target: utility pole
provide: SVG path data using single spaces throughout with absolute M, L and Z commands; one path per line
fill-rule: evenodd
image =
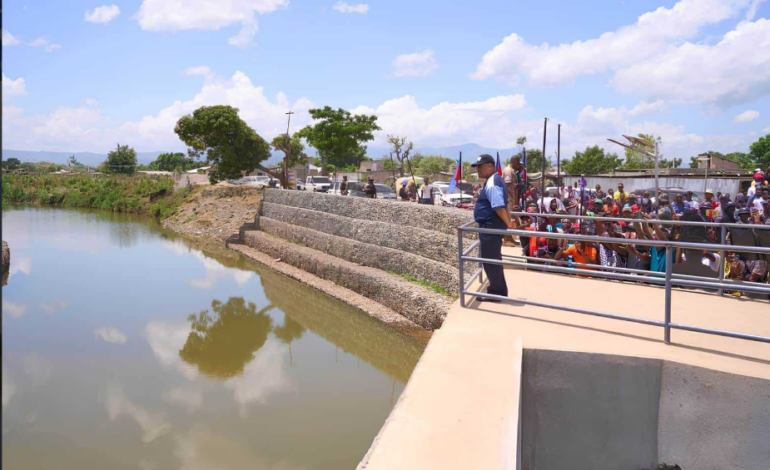
M 291 142 L 289 136 L 290 119 L 294 112 L 290 111 L 285 114 L 289 117 L 288 118 L 286 136 L 286 147 L 287 151 L 285 155 L 284 163 L 283 167 L 285 189 L 289 189 L 289 172 L 288 168 L 289 164 L 289 157 L 291 153 Z

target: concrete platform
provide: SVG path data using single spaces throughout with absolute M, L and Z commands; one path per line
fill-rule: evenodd
M 400 399 L 359 469 L 428 468 L 455 469 L 517 469 L 516 449 L 520 452 L 519 410 L 521 399 L 522 350 L 553 350 L 663 360 L 743 376 L 751 382 L 755 379 L 770 380 L 770 344 L 676 330 L 672 331 L 672 344 L 664 344 L 662 328 L 524 305 L 481 303 L 468 299 L 468 308 L 462 308 L 458 301 L 452 307 L 441 329 L 435 333 Z M 662 321 L 664 313 L 664 292 L 662 288 L 520 270 L 506 269 L 506 276 L 511 296 Z M 678 290 L 672 294 L 672 322 L 766 336 L 770 336 L 770 303 Z M 769 401 L 746 405 L 765 407 Z

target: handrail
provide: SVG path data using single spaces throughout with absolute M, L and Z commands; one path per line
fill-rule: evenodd
M 726 289 L 766 294 L 770 294 L 770 285 L 759 283 L 727 280 L 723 278 L 723 269 L 718 274 L 718 280 L 703 277 L 673 274 L 674 250 L 680 248 L 721 252 L 720 267 L 723 267 L 725 251 L 770 254 L 770 248 L 724 244 L 727 227 L 768 229 L 770 226 L 735 224 L 711 224 L 722 228 L 722 244 L 681 242 L 672 240 L 624 239 L 609 237 L 519 230 L 515 229 L 492 229 L 472 227 L 473 221 L 458 227 L 458 258 L 461 307 L 466 307 L 465 295 L 531 305 L 589 315 L 662 327 L 664 331 L 664 342 L 670 345 L 672 329 L 703 333 L 761 342 L 770 343 L 770 337 L 686 325 L 672 322 L 672 285 L 718 289 L 720 294 Z M 665 286 L 664 322 L 657 321 L 523 299 L 471 291 L 470 287 L 477 276 L 483 286 L 482 269 L 476 272 L 466 284 L 463 273 L 465 262 L 477 262 L 481 265 L 488 264 L 515 266 L 550 272 L 584 275 L 607 279 L 639 281 Z M 630 244 L 665 248 L 666 268 L 665 274 L 628 268 L 618 268 L 570 262 L 571 267 L 557 266 L 563 261 L 541 258 L 506 256 L 526 260 L 536 259 L 543 264 L 526 262 L 492 259 L 468 255 L 481 241 L 474 242 L 467 250 L 463 245 L 463 232 L 499 235 L 514 235 L 622 245 Z M 637 222 L 641 219 L 630 219 L 603 217 L 521 213 L 514 213 L 537 217 L 555 217 L 606 221 L 615 220 Z M 653 221 L 645 219 L 642 223 L 678 223 L 682 225 L 704 225 L 704 223 L 679 221 Z M 593 267 L 578 271 L 572 266 Z
M 534 213 L 515 211 L 509 213 L 513 215 L 541 218 L 585 220 L 592 220 L 605 222 L 610 221 L 617 221 L 648 224 L 678 225 L 683 226 L 724 227 L 730 228 L 751 229 L 770 230 L 770 225 L 743 224 L 733 223 L 708 222 L 694 221 L 651 219 L 633 219 L 617 217 L 591 216 L 540 212 Z M 463 229 L 470 224 L 463 224 Z

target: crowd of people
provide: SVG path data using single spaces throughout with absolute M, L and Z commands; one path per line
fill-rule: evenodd
M 715 226 L 681 225 L 671 224 L 666 221 L 710 222 L 770 226 L 770 181 L 763 172 L 757 171 L 755 180 L 747 194 L 737 194 L 734 200 L 728 195 L 706 190 L 704 201 L 695 201 L 692 192 L 674 194 L 674 201 L 665 192 L 653 199 L 647 190 L 642 195 L 629 194 L 621 184 L 605 193 L 599 185 L 593 190 L 560 184 L 557 197 L 543 197 L 535 187 L 522 191 L 506 182 L 509 211 L 527 213 L 513 217 L 514 228 L 534 232 L 528 237 L 519 237 L 523 255 L 531 258 L 545 258 L 572 262 L 578 269 L 591 270 L 593 265 L 609 268 L 630 268 L 647 271 L 666 272 L 666 261 L 665 249 L 636 244 L 629 240 L 657 240 L 721 244 L 721 229 Z M 755 282 L 767 282 L 769 256 L 736 251 L 727 253 L 725 272 L 727 278 Z M 726 244 L 770 247 L 770 231 L 751 227 L 744 229 L 734 227 L 727 230 Z M 697 259 L 716 274 L 721 267 L 720 252 L 680 248 L 676 250 L 675 263 Z M 549 232 L 591 235 L 617 239 L 617 243 L 570 242 L 546 237 Z M 597 217 L 621 217 L 632 221 L 604 221 L 593 219 L 571 219 L 560 217 L 566 214 Z M 513 245 L 513 237 L 506 237 L 505 245 Z M 524 206 L 515 205 L 517 193 Z

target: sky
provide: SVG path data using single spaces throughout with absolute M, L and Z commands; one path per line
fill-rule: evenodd
M 518 136 L 527 136 L 529 148 L 542 148 L 544 118 L 548 117 L 547 155 L 555 153 L 557 125 L 561 124 L 562 156 L 595 144 L 614 151 L 623 150 L 606 141 L 624 134 L 651 133 L 662 137 L 661 154 L 686 159 L 706 150 L 747 152 L 750 144 L 770 131 L 770 4 L 762 0 L 682 0 L 496 1 L 470 2 L 375 0 L 340 2 L 333 0 L 130 0 L 106 3 L 102 0 L 5 0 L 2 13 L 2 129 L 4 149 L 105 153 L 118 143 L 131 145 L 139 152 L 185 150 L 173 131 L 177 119 L 203 105 L 227 104 L 239 108 L 241 117 L 268 141 L 287 130 L 286 112 L 292 110 L 291 132 L 312 122 L 307 109 L 326 105 L 377 115 L 381 128 L 370 148 L 385 147 L 386 134 L 406 136 L 419 148 L 475 143 L 492 148 L 515 148 Z

